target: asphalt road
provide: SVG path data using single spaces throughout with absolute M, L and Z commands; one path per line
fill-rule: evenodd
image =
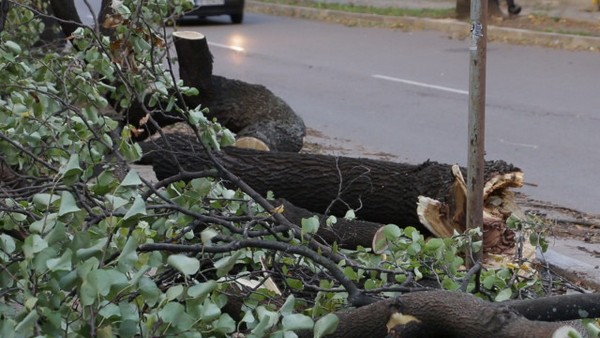
M 350 146 L 363 147 L 374 152 L 385 152 L 397 156 L 396 160 L 417 163 L 430 159 L 440 162 L 466 165 L 467 149 L 468 74 L 468 41 L 452 40 L 438 32 L 404 32 L 390 29 L 346 27 L 341 25 L 247 13 L 244 25 L 230 25 L 227 17 L 218 17 L 197 25 L 187 25 L 178 29 L 199 31 L 207 36 L 215 61 L 215 74 L 264 85 L 287 101 L 305 120 L 308 127 L 322 132 L 331 138 L 346 139 Z M 590 213 L 600 214 L 600 157 L 597 149 L 600 144 L 600 78 L 598 74 L 600 59 L 596 53 L 568 51 L 492 43 L 488 45 L 486 129 L 486 159 L 502 159 L 521 167 L 529 185 L 520 190 L 533 198 L 551 202 Z
M 266 86 L 289 103 L 304 119 L 308 127 L 324 134 L 330 139 L 344 140 L 344 146 L 357 149 L 356 156 L 369 152 L 390 153 L 398 161 L 417 163 L 430 159 L 439 162 L 466 165 L 467 147 L 468 77 L 469 41 L 452 40 L 438 32 L 408 32 L 378 28 L 361 28 L 297 19 L 246 13 L 243 25 L 232 25 L 226 16 L 178 27 L 182 30 L 196 30 L 206 35 L 215 59 L 214 73 L 220 75 Z M 596 53 L 567 51 L 543 48 L 491 43 L 488 47 L 486 130 L 486 159 L 502 159 L 521 167 L 529 184 L 520 190 L 533 198 L 600 215 L 600 157 L 598 153 L 600 124 L 600 59 Z

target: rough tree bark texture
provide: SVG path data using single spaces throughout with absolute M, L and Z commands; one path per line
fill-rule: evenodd
M 456 0 L 456 12 L 457 18 L 462 19 L 466 19 L 470 17 L 470 12 L 471 0 Z M 488 16 L 502 16 L 503 14 L 500 8 L 499 0 L 488 0 Z M 481 1 L 487 1 L 483 0 Z
M 430 161 L 417 165 L 374 160 L 311 154 L 285 153 L 274 153 L 228 147 L 214 154 L 224 167 L 242 179 L 259 193 L 264 195 L 269 191 L 274 191 L 275 197 L 286 198 L 290 203 L 314 212 L 329 215 L 344 216 L 348 209 L 353 209 L 359 219 L 385 224 L 393 223 L 403 227 L 411 225 L 427 233 L 423 224 L 439 222 L 437 226 L 452 229 L 464 222 L 464 198 L 459 196 L 463 189 L 457 186 L 457 178 L 450 165 Z M 188 138 L 172 135 L 166 144 L 162 139 L 142 143 L 144 154 L 143 163 L 152 163 L 158 178 L 163 179 L 178 174 L 177 161 L 187 171 L 196 171 L 211 168 L 212 164 L 199 144 Z M 489 200 L 496 198 L 499 203 L 508 188 L 522 185 L 522 174 L 519 169 L 502 161 L 495 161 L 486 163 L 486 181 L 490 191 L 486 195 Z M 501 222 L 506 216 L 500 206 L 494 206 L 500 218 L 493 225 L 502 228 Z M 434 206 L 421 214 L 417 213 L 418 203 L 425 203 L 427 207 Z M 508 180 L 497 180 L 507 175 Z M 426 217 L 428 222 L 423 222 L 420 218 Z M 499 228 L 500 236 L 505 231 Z
M 339 325 L 335 333 L 327 337 L 351 338 L 374 337 L 400 337 L 423 338 L 436 337 L 455 338 L 487 338 L 491 337 L 498 338 L 551 338 L 557 331 L 561 332 L 575 329 L 562 323 L 555 323 L 529 320 L 515 309 L 500 303 L 494 303 L 486 302 L 469 294 L 458 292 L 436 290 L 409 293 L 394 299 L 387 299 L 359 308 L 337 313 L 339 320 Z M 311 337 L 312 333 L 302 332 L 299 337 Z M 571 320 L 579 317 L 565 317 L 564 320 Z M 561 303 L 557 303 L 557 309 L 561 310 Z M 571 296 L 559 296 L 567 299 Z M 540 299 L 533 302 L 544 300 Z

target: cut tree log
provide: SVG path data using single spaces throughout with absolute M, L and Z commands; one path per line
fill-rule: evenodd
M 438 236 L 450 236 L 455 229 L 460 232 L 465 230 L 463 170 L 455 166 L 429 161 L 417 165 L 358 158 L 341 157 L 313 154 L 285 153 L 274 153 L 228 147 L 214 154 L 220 163 L 262 195 L 271 190 L 277 198 L 286 198 L 293 205 L 326 215 L 344 216 L 349 209 L 353 210 L 359 219 L 383 224 L 392 223 L 402 227 L 411 226 Z M 487 252 L 500 253 L 512 247 L 514 233 L 505 227 L 505 220 L 516 208 L 510 188 L 523 186 L 523 174 L 519 169 L 503 161 L 488 161 L 485 170 L 486 189 L 484 193 L 486 210 L 484 236 Z M 177 162 L 185 171 L 198 171 L 213 167 L 204 150 L 197 142 L 184 136 L 168 135 L 168 143 L 161 139 L 141 143 L 144 154 L 143 163 L 151 164 L 159 180 L 179 174 Z
M 246 138 L 251 137 L 263 143 L 266 148 L 272 151 L 279 151 L 298 152 L 302 147 L 305 134 L 305 126 L 303 121 L 292 109 L 287 103 L 263 86 L 230 79 L 212 74 L 212 66 L 213 58 L 210 52 L 206 38 L 202 33 L 187 31 L 178 31 L 173 33 L 173 39 L 179 61 L 179 75 L 185 86 L 194 87 L 199 90 L 199 95 L 183 97 L 187 107 L 196 108 L 196 107 L 207 108 L 206 117 L 210 119 L 214 118 L 220 123 L 236 134 L 237 138 Z M 173 111 L 169 112 L 163 111 L 153 115 L 154 119 L 160 127 L 184 120 L 183 116 Z M 129 122 L 139 127 L 147 115 L 147 111 L 138 106 L 134 105 L 128 108 L 127 114 Z M 144 132 L 136 140 L 142 140 L 156 131 L 156 126 L 150 123 L 142 125 Z
M 260 140 L 270 151 L 281 151 L 298 152 L 302 147 L 306 129 L 303 121 L 286 102 L 274 94 L 264 86 L 226 78 L 212 74 L 213 58 L 204 35 L 198 32 L 178 31 L 172 34 L 179 62 L 179 73 L 184 85 L 197 88 L 200 95 L 183 97 L 183 101 L 177 100 L 180 106 L 208 108 L 207 118 L 213 118 L 240 137 L 250 137 Z M 131 105 L 122 109 L 119 104 L 122 98 L 108 98 L 111 104 L 122 118 L 124 124 L 130 123 L 140 130 L 133 138 L 137 141 L 144 140 L 162 127 L 186 120 L 175 108 L 153 110 L 147 107 L 148 97 L 143 97 L 146 93 L 138 93 L 131 101 Z M 72 0 L 51 0 L 51 5 L 66 36 L 70 36 L 74 30 L 82 25 Z M 97 29 L 104 34 L 112 36 L 114 25 L 120 23 L 121 18 L 112 14 L 109 0 L 103 0 L 98 22 L 102 25 Z M 161 39 L 155 36 L 149 36 L 149 43 L 155 44 Z M 154 121 L 147 122 L 150 111 Z M 168 107 L 168 104 L 159 103 L 157 107 Z M 128 41 L 112 41 L 117 45 Z M 127 46 L 121 46 L 117 49 L 129 50 Z M 114 56 L 114 61 L 118 63 L 120 56 Z M 128 57 L 134 57 L 130 52 Z
M 470 294 L 450 291 L 435 290 L 409 293 L 396 298 L 383 300 L 370 305 L 338 313 L 339 323 L 335 332 L 327 337 L 336 338 L 391 337 L 403 337 L 420 338 L 431 337 L 460 338 L 464 337 L 475 338 L 479 337 L 510 338 L 535 338 L 567 337 L 569 332 L 579 332 L 570 324 L 529 320 L 514 308 L 498 303 L 486 302 Z M 299 337 L 312 337 L 312 332 L 300 332 Z M 565 317 L 564 320 L 573 320 L 581 317 Z M 566 300 L 571 296 L 558 296 Z M 561 303 L 557 302 L 558 310 L 561 310 Z M 532 302 L 544 302 L 543 298 Z M 597 303 L 599 297 L 594 297 Z M 566 301 L 567 306 L 572 303 Z
M 214 118 L 240 137 L 254 137 L 264 142 L 271 151 L 279 151 L 298 152 L 302 147 L 305 134 L 305 126 L 303 121 L 286 102 L 274 94 L 264 86 L 212 75 L 212 57 L 205 36 L 197 32 L 181 31 L 172 33 L 179 61 L 180 77 L 186 86 L 196 87 L 200 93 L 196 96 L 190 96 L 185 98 L 187 105 L 191 107 L 199 106 L 208 108 L 207 117 Z

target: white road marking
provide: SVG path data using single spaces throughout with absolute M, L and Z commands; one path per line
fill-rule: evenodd
M 244 52 L 245 50 L 243 47 L 228 45 L 211 42 L 208 42 L 209 45 L 216 47 L 232 50 L 238 52 Z
M 531 144 L 517 143 L 512 142 L 504 140 L 505 139 L 499 139 L 500 143 L 517 146 L 529 148 L 534 149 L 538 149 L 538 145 Z
M 385 80 L 402 83 L 415 86 L 438 90 L 459 94 L 468 95 L 469 93 L 468 91 L 435 85 L 424 83 L 403 79 L 391 77 L 383 75 L 376 74 L 371 77 Z

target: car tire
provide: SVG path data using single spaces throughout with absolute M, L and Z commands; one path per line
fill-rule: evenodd
M 243 21 L 243 13 L 240 13 L 236 14 L 232 14 L 230 15 L 232 23 L 237 24 L 241 24 Z

